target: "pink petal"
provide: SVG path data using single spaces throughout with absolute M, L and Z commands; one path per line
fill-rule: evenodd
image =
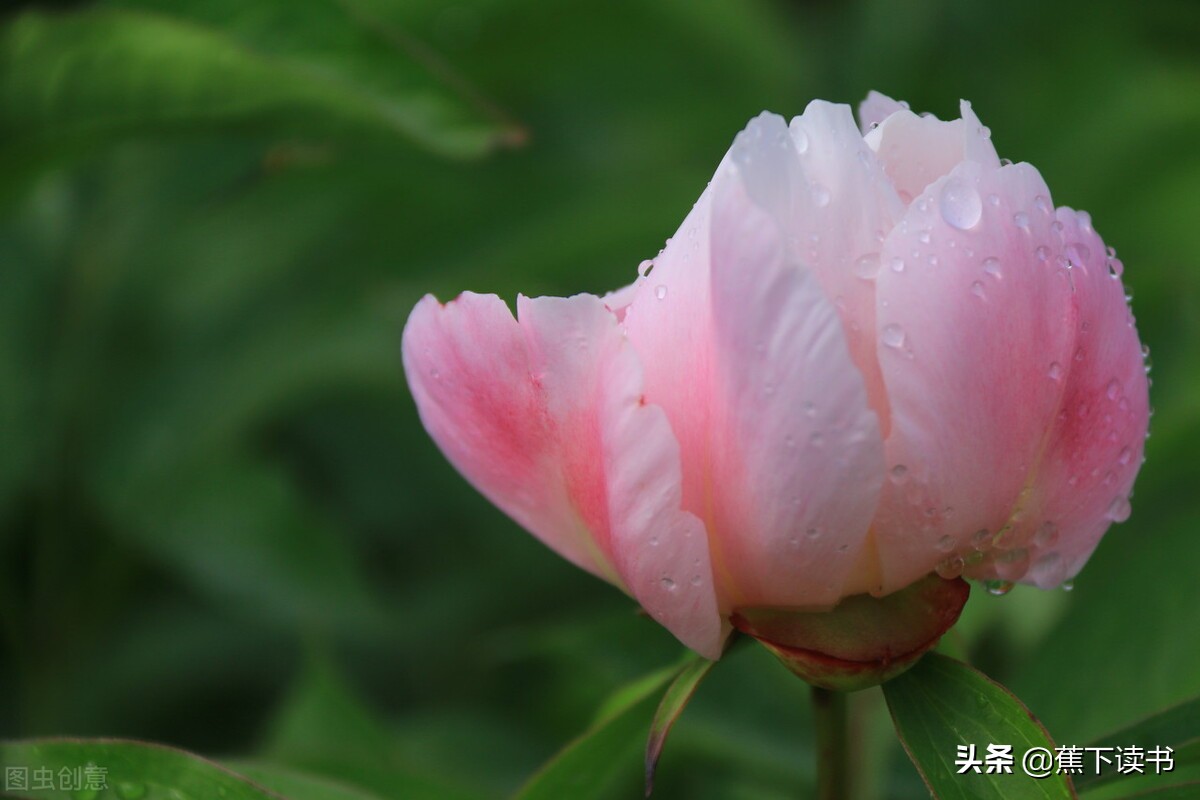
M 646 367 L 646 399 L 664 408 L 680 441 L 684 470 L 684 506 L 705 519 L 723 610 L 746 606 L 828 607 L 839 599 L 855 568 L 882 480 L 882 449 L 876 416 L 869 407 L 863 378 L 853 364 L 837 312 L 813 274 L 786 251 L 782 212 L 796 183 L 779 183 L 779 175 L 800 176 L 800 166 L 781 120 L 764 117 L 748 128 L 720 168 L 712 184 L 657 263 L 647 283 L 656 290 L 638 294 L 626 317 L 628 333 Z
M 753 158 L 751 165 L 743 165 L 755 187 L 771 187 L 787 181 L 786 194 L 776 187 L 774 196 L 785 195 L 785 202 L 758 188 L 760 204 L 778 217 L 785 231 L 791 257 L 811 269 L 827 298 L 832 299 L 841 319 L 852 360 L 864 377 L 868 398 L 886 432 L 888 421 L 887 400 L 875 348 L 875 279 L 882 266 L 880 252 L 884 238 L 904 212 L 904 206 L 873 153 L 860 136 L 848 106 L 815 101 L 790 124 L 792 157 L 786 151 L 773 158 L 769 147 Z M 770 139 L 769 127 L 777 130 L 783 121 L 764 115 L 752 122 L 743 138 L 761 128 L 760 142 Z
M 922 193 L 929 184 L 948 173 L 963 160 L 970 160 L 987 167 L 999 167 L 999 160 L 990 139 L 990 133 L 979 121 L 968 102 L 962 101 L 960 106 L 963 119 L 946 122 L 931 116 L 919 116 L 907 110 L 901 110 L 889 116 L 866 135 L 866 141 L 875 152 L 903 201 L 907 203 Z
M 959 556 L 971 560 L 974 545 L 1020 523 L 1012 515 L 1026 503 L 1028 487 L 1034 479 L 1065 390 L 1059 372 L 1070 360 L 1078 316 L 1068 272 L 1055 264 L 1064 246 L 1056 230 L 1048 190 L 1036 170 L 1025 164 L 992 170 L 968 160 L 930 186 L 887 239 L 884 260 L 899 260 L 903 269 L 883 271 L 878 282 L 880 360 L 891 403 L 892 425 L 886 446 L 890 475 L 874 526 L 886 593 L 903 587 L 932 570 L 939 562 Z M 1012 542 L 1015 531 L 1007 530 L 1003 536 Z
M 680 510 L 678 449 L 662 411 L 642 405 L 638 359 L 621 335 L 615 318 L 596 297 L 518 299 L 519 324 L 499 298 L 468 293 L 444 307 L 428 296 L 417 305 L 404 332 L 403 351 L 406 371 L 423 423 L 451 462 L 482 494 L 565 558 L 629 591 L 684 643 L 711 658 L 719 656 L 723 634 L 712 583 L 703 527 L 697 518 Z
M 863 134 L 877 126 L 893 113 L 910 108 L 907 103 L 895 100 L 888 96 L 873 90 L 868 93 L 864 101 L 859 105 L 858 114 Z
M 1084 213 L 1061 207 L 1056 213 L 1066 242 L 1065 257 L 1071 261 L 1070 280 L 1072 299 L 1078 311 L 1069 358 L 1062 360 L 1064 387 L 1053 427 L 1032 480 L 1031 492 L 1022 514 L 1027 523 L 1023 547 L 1028 553 L 1029 573 L 1014 576 L 1004 565 L 989 565 L 982 577 L 1015 579 L 1048 589 L 1077 574 L 1112 521 L 1123 521 L 1130 513 L 1128 497 L 1140 465 L 1149 416 L 1148 387 L 1141 346 L 1118 273 L 1110 270 L 1105 246 Z

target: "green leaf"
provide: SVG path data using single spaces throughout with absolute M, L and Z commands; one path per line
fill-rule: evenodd
M 1177 766 L 1200 760 L 1200 697 L 1196 697 L 1147 717 L 1126 727 L 1099 738 L 1086 746 L 1090 748 L 1106 748 L 1113 749 L 1134 746 L 1140 747 L 1146 751 L 1158 747 L 1170 747 L 1173 751 L 1172 758 Z M 1081 790 L 1101 785 L 1120 778 L 1138 777 L 1139 773 L 1118 772 L 1115 766 L 1096 772 L 1090 770 L 1095 764 L 1094 758 L 1088 765 L 1089 771 L 1074 778 L 1075 785 Z M 1108 752 L 1107 757 L 1112 758 L 1113 754 Z
M 1127 796 L 1126 800 L 1193 800 L 1200 795 L 1200 781 L 1194 781 L 1161 787 L 1136 794 Z
M 618 690 L 619 703 L 605 705 L 606 712 L 585 732 L 569 744 L 528 781 L 517 794 L 515 800 L 560 800 L 567 797 L 578 800 L 604 797 L 625 766 L 632 763 L 652 714 L 657 693 L 670 681 L 677 679 L 694 666 L 696 657 L 690 654 L 683 664 L 656 672 Z
M 653 719 L 646 747 L 645 762 L 646 797 L 651 796 L 657 765 L 668 735 L 675 722 L 681 714 L 700 683 L 716 663 L 695 655 L 675 678 L 665 692 Z
M 1024 798 L 1070 798 L 1076 796 L 1066 775 L 1053 774 L 1037 781 L 1022 771 L 1021 759 L 1030 748 L 1045 748 L 1053 755 L 1055 745 L 1044 728 L 1020 701 L 1005 688 L 962 662 L 935 653 L 925 656 L 913 669 L 882 686 L 900 740 L 934 797 L 944 800 L 955 798 L 998 798 L 1009 800 Z M 981 761 L 989 744 L 1012 745 L 1013 765 L 1012 774 L 959 773 L 955 762 L 959 746 L 974 746 Z
M 231 25 L 246 19 L 249 24 L 232 30 L 181 15 L 99 7 L 68 14 L 26 12 L 0 30 L 0 134 L 11 146 L 38 149 L 51 139 L 79 144 L 137 134 L 194 132 L 206 128 L 258 130 L 274 134 L 401 136 L 432 152 L 455 157 L 475 156 L 517 136 L 515 127 L 467 101 L 414 57 L 426 53 L 414 41 L 392 42 L 336 3 L 308 4 L 302 27 L 284 3 L 243 4 L 216 18 Z M 370 80 L 366 69 L 355 69 L 363 51 L 374 57 L 369 66 L 374 72 L 396 76 L 388 83 Z M 311 40 L 317 33 L 333 39 L 333 46 Z M 264 32 L 274 38 L 245 36 L 245 30 Z
M 226 763 L 230 768 L 274 792 L 293 800 L 382 800 L 382 796 L 364 791 L 343 783 L 274 764 L 257 761 L 234 761 Z
M 8 773 L 14 769 L 28 778 L 29 790 L 15 789 L 10 779 L 6 796 L 36 800 L 88 800 L 102 796 L 99 788 L 110 788 L 118 797 L 133 800 L 195 799 L 220 797 L 224 800 L 278 800 L 280 796 L 216 763 L 184 751 L 156 744 L 130 741 L 99 739 L 89 740 L 45 739 L 0 743 L 0 761 Z M 36 789 L 40 785 L 50 785 L 51 789 Z M 326 800 L 314 794 L 311 800 Z M 335 795 L 327 795 L 328 800 L 335 800 Z

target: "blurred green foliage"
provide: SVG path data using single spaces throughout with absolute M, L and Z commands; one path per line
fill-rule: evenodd
M 1019 694 L 1060 743 L 1080 744 L 1200 690 L 1200 512 L 1195 454 L 1200 448 L 1200 176 L 1200 7 L 1191 2 L 962 4 L 946 0 L 829 2 L 461 0 L 116 0 L 92 3 L 24 3 L 0 22 L 0 738 L 64 734 L 144 737 L 239 761 L 271 786 L 326 778 L 375 797 L 486 798 L 508 795 L 588 723 L 613 688 L 675 661 L 679 646 L 618 593 L 560 561 L 477 496 L 448 466 L 421 429 L 398 367 L 399 330 L 422 293 L 570 294 L 622 286 L 680 223 L 736 132 L 763 107 L 791 116 L 815 97 L 855 103 L 873 87 L 949 118 L 970 98 L 1004 156 L 1036 164 L 1061 203 L 1086 208 L 1124 260 L 1143 339 L 1153 348 L 1156 416 L 1131 520 L 1108 534 L 1071 595 L 1021 588 L 1002 600 L 978 593 L 949 644 Z M 763 653 L 749 647 L 716 668 L 676 727 L 660 765 L 656 798 L 790 798 L 813 780 L 806 690 Z M 924 788 L 898 749 L 877 689 L 853 701 L 862 757 L 880 766 L 861 786 L 862 797 L 924 797 Z M 641 769 L 636 755 L 616 771 L 607 797 L 636 797 Z

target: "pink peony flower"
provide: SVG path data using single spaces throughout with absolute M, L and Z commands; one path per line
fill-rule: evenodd
M 1142 351 L 1120 278 L 1122 267 L 1083 212 L 1053 205 L 1040 173 L 1028 164 L 1001 163 L 985 128 L 964 101 L 960 119 L 944 123 L 873 92 L 861 107 L 864 136 L 847 106 L 816 101 L 790 123 L 764 112 L 742 131 L 678 232 L 632 284 L 607 296 L 517 298 L 517 318 L 497 296 L 466 293 L 444 306 L 428 295 L 414 309 L 403 336 L 404 365 L 422 422 L 454 466 L 492 502 L 565 558 L 626 591 L 685 644 L 711 659 L 719 656 L 733 618 L 761 609 L 829 610 L 851 595 L 889 596 L 932 574 L 1054 587 L 1078 573 L 1110 523 L 1125 520 L 1148 426 L 1148 398 Z

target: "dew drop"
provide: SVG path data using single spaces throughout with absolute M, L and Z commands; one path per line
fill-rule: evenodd
M 878 253 L 869 253 L 858 258 L 855 263 L 854 271 L 857 277 L 868 280 L 873 279 L 877 276 L 880 269 L 881 261 Z
M 805 415 L 810 418 L 814 418 L 816 415 L 816 406 L 810 401 L 804 401 L 802 404 L 802 409 Z
M 1129 464 L 1132 459 L 1133 452 L 1130 447 L 1126 446 L 1120 452 L 1118 456 L 1118 464 L 1123 466 Z
M 813 432 L 809 439 L 810 445 L 818 449 L 824 446 L 824 436 L 819 432 Z
M 1038 529 L 1033 538 L 1033 544 L 1039 548 L 1046 548 L 1053 547 L 1058 541 L 1059 535 L 1057 526 L 1052 522 L 1046 521 Z
M 983 260 L 983 266 L 984 272 L 993 278 L 998 279 L 1002 277 L 999 258 L 990 257 Z
M 1061 589 L 1065 592 L 1071 592 L 1074 588 L 1074 582 L 1070 580 L 1066 580 L 1061 585 Z
M 900 273 L 904 271 L 905 265 L 903 258 L 895 257 L 890 260 L 890 269 L 896 273 Z
M 942 552 L 949 552 L 955 548 L 955 539 L 949 535 L 944 535 L 937 541 L 937 549 Z
M 1042 262 L 1048 261 L 1050 256 L 1050 252 L 1049 248 L 1043 245 L 1039 245 L 1035 250 L 1035 254 L 1038 260 Z
M 1107 509 L 1106 515 L 1112 522 L 1121 523 L 1127 520 L 1131 514 L 1131 506 L 1127 497 L 1119 495 L 1114 497 Z
M 908 474 L 908 470 L 906 466 L 902 464 L 897 464 L 890 469 L 890 478 L 893 483 L 898 485 L 902 484 L 907 480 Z
M 813 540 L 820 538 L 821 534 L 821 530 L 816 527 L 812 527 L 807 529 L 805 534 L 808 539 Z
M 959 178 L 951 178 L 942 187 L 939 202 L 939 206 L 942 217 L 949 225 L 960 230 L 969 230 L 979 223 L 982 213 L 982 203 L 978 192 L 971 186 Z
M 638 267 L 638 272 L 639 276 L 644 277 L 650 273 L 654 266 L 654 261 L 650 259 L 641 261 Z
M 809 145 L 809 137 L 803 128 L 799 123 L 799 119 L 794 119 L 790 125 L 790 130 L 797 153 L 803 155 L 808 151 Z
M 1047 374 L 1050 379 L 1057 381 L 1063 377 L 1064 371 L 1062 365 L 1057 362 L 1052 362 L 1049 367 Z
M 994 206 L 998 206 L 1000 203 L 1000 197 L 996 194 L 988 194 L 987 200 L 990 205 Z
M 1037 195 L 1034 199 L 1034 207 L 1041 212 L 1047 214 L 1053 210 L 1049 199 L 1044 195 Z
M 831 195 L 829 190 L 821 184 L 813 184 L 811 190 L 813 202 L 819 207 L 825 207 L 831 202 Z
M 979 298 L 985 298 L 985 288 L 981 281 L 976 281 L 971 284 L 970 290 L 973 295 Z
M 951 579 L 959 577 L 962 573 L 965 563 L 961 557 L 953 556 L 940 562 L 936 565 L 935 570 L 939 576 L 945 579 Z
M 1014 585 L 1013 581 L 1001 580 L 989 580 L 984 583 L 986 589 L 989 594 L 997 597 L 1006 595 L 1011 591 Z
M 1024 212 L 1017 212 L 1013 217 L 1013 222 L 1016 226 L 1025 230 L 1029 230 L 1030 220 L 1028 214 Z
M 1109 400 L 1115 401 L 1120 397 L 1122 388 L 1121 383 L 1118 379 L 1114 378 L 1107 384 L 1106 391 L 1106 395 Z
M 655 297 L 659 300 L 664 300 L 667 295 L 667 287 L 661 284 L 656 287 L 654 291 Z
M 888 346 L 894 348 L 900 348 L 904 344 L 905 336 L 903 329 L 898 324 L 889 324 L 883 329 L 882 336 L 883 343 Z
M 660 581 L 660 583 L 663 589 L 669 592 L 673 592 L 676 588 L 676 584 L 674 580 L 668 576 L 663 576 Z
M 697 574 L 691 578 L 690 583 L 692 586 L 697 587 L 701 585 L 703 579 L 701 575 Z

